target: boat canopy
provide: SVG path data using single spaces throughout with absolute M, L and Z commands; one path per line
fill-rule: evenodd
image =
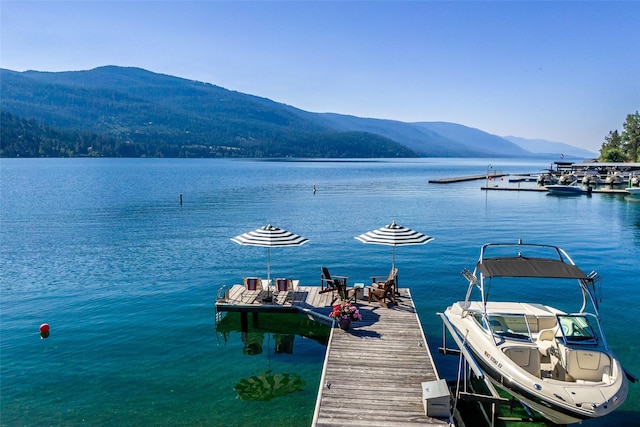
M 588 280 L 588 276 L 577 266 L 558 260 L 543 258 L 530 258 L 520 256 L 516 257 L 492 258 L 486 258 L 479 262 L 477 267 L 484 277 L 521 277 L 583 279 Z

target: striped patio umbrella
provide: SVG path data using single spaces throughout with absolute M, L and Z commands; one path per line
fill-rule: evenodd
M 267 247 L 268 255 L 268 267 L 267 271 L 269 284 L 270 282 L 270 247 L 299 246 L 309 241 L 307 239 L 298 235 L 269 224 L 258 229 L 231 238 L 232 241 L 241 245 Z
M 418 245 L 425 244 L 435 239 L 434 238 L 419 232 L 397 224 L 394 219 L 392 223 L 378 229 L 369 231 L 354 238 L 366 244 L 388 245 L 393 247 L 392 269 L 395 268 L 395 260 L 396 246 L 407 245 Z

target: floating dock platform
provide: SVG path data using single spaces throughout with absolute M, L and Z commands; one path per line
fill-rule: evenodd
M 397 305 L 368 302 L 367 291 L 361 291 L 356 303 L 363 320 L 352 322 L 349 330 L 333 328 L 329 338 L 313 420 L 313 427 L 348 426 L 449 426 L 449 420 L 426 416 L 422 382 L 438 381 L 439 377 L 409 290 L 401 287 L 397 298 Z M 334 321 L 328 317 L 332 303 L 337 303 L 337 294 L 330 292 L 320 294 L 320 286 L 299 286 L 294 290 L 276 295 L 271 303 L 262 301 L 266 291 L 246 291 L 242 285 L 234 285 L 215 302 L 217 312 L 231 311 L 268 312 L 280 311 L 287 312 L 295 311 L 330 325 Z
M 513 191 L 519 191 L 542 192 L 548 192 L 547 187 L 519 187 L 497 186 L 482 186 L 481 190 Z M 629 193 L 626 190 L 622 189 L 602 188 L 597 188 L 590 191 L 594 194 L 614 194 L 625 195 Z
M 521 182 L 536 182 L 536 179 L 527 174 L 514 174 L 518 178 L 509 179 L 504 184 L 492 184 L 481 186 L 480 190 L 515 191 L 544 192 L 548 191 L 545 186 L 521 186 Z M 477 175 L 445 178 L 430 180 L 428 182 L 434 184 L 448 184 L 471 181 L 484 180 L 488 183 L 496 182 L 496 178 L 503 178 L 513 175 L 506 173 L 496 173 L 488 175 Z M 613 186 L 605 184 L 601 184 L 593 187 L 590 193 L 597 194 L 614 194 L 623 195 L 628 194 L 624 185 Z M 516 185 L 506 185 L 507 183 Z
M 427 182 L 435 184 L 447 184 L 451 183 L 471 181 L 483 179 L 489 179 L 500 178 L 508 175 L 507 174 L 499 173 L 493 174 L 488 175 L 485 174 L 481 175 L 477 175 L 457 177 L 453 177 L 445 178 L 430 180 Z

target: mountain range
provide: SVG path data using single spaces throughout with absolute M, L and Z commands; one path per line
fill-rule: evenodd
M 502 137 L 458 124 L 441 122 L 406 122 L 358 117 L 331 113 L 313 113 L 267 99 L 226 89 L 215 85 L 152 72 L 139 68 L 107 66 L 85 71 L 51 72 L 0 70 L 0 109 L 2 113 L 0 155 L 6 157 L 19 156 L 92 155 L 115 156 L 192 157 L 321 157 L 330 158 L 421 157 L 560 157 L 586 158 L 597 157 L 595 153 L 562 143 L 513 137 Z

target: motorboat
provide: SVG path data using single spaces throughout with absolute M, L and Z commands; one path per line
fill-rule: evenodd
M 572 173 L 565 173 L 563 174 L 562 174 L 558 182 L 558 184 L 568 185 L 572 183 L 578 179 L 576 175 Z
M 586 186 L 595 186 L 603 184 L 603 181 L 600 176 L 598 172 L 598 171 L 593 168 L 589 168 L 585 173 L 582 179 L 582 184 Z
M 537 183 L 539 186 L 543 186 L 549 184 L 556 184 L 558 183 L 558 179 L 554 174 L 552 170 L 547 171 L 549 172 L 543 172 L 538 175 L 537 179 Z
M 561 247 L 547 245 L 520 243 L 490 243 L 482 246 L 479 259 L 473 272 L 466 269 L 462 273 L 469 282 L 465 300 L 454 303 L 439 315 L 450 334 L 458 342 L 459 353 L 463 354 L 478 377 L 484 379 L 488 385 L 502 389 L 518 400 L 528 410 L 533 410 L 552 422 L 559 424 L 569 424 L 606 415 L 620 407 L 627 398 L 629 380 L 636 379 L 625 371 L 607 343 L 601 326 L 595 290 L 600 279 L 596 272 L 585 274 Z M 569 312 L 536 302 L 502 302 L 509 299 L 488 300 L 490 287 L 493 294 L 504 285 L 513 288 L 523 285 L 546 291 L 557 305 L 566 293 L 564 288 L 557 287 L 558 283 L 575 285 L 582 297 L 582 305 L 578 312 Z
M 640 199 L 640 187 L 630 187 L 625 189 L 628 194 L 628 198 L 629 197 L 636 199 Z
M 545 188 L 548 190 L 548 194 L 557 195 L 580 195 L 588 192 L 583 187 L 578 185 L 576 180 L 569 184 L 565 184 L 547 185 Z
M 605 179 L 605 184 L 611 186 L 615 186 L 624 185 L 625 182 L 624 177 L 620 172 L 616 171 L 612 172 L 614 173 L 609 173 Z

